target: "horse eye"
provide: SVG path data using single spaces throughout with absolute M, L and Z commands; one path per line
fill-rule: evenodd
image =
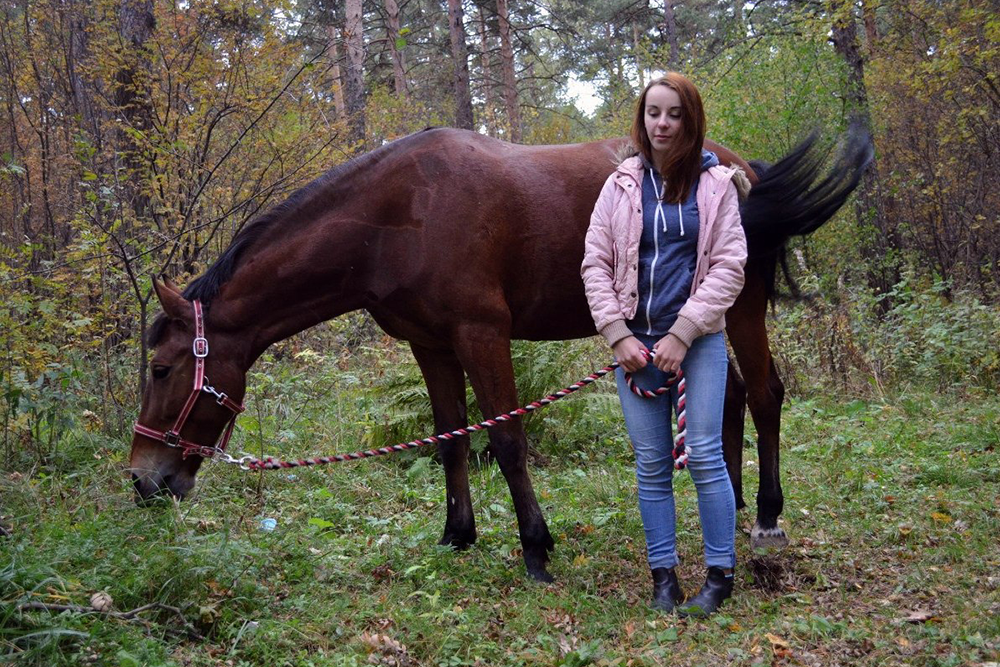
M 157 365 L 153 367 L 153 377 L 156 379 L 163 379 L 169 374 L 170 370 L 170 366 Z

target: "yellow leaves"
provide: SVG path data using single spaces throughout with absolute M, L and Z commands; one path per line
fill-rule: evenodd
M 590 560 L 585 554 L 581 553 L 574 558 L 572 562 L 574 567 L 582 567 L 588 564 Z
M 765 638 L 769 641 L 773 653 L 776 659 L 784 658 L 788 658 L 792 656 L 792 651 L 789 642 L 780 636 L 770 633 L 766 633 Z
M 359 638 L 369 651 L 369 664 L 399 667 L 416 664 L 414 660 L 409 654 L 406 646 L 389 636 L 384 634 L 363 632 Z
M 937 523 L 947 524 L 952 522 L 952 517 L 944 513 L 940 512 L 933 512 L 930 517 Z
M 939 620 L 931 610 L 917 610 L 910 613 L 905 619 L 906 622 L 916 624 Z

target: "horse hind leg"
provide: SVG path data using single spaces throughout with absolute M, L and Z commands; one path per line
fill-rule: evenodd
M 766 297 L 756 273 L 748 272 L 747 285 L 727 316 L 727 332 L 746 387 L 746 400 L 758 434 L 759 484 L 757 498 L 757 516 L 751 534 L 751 548 L 781 548 L 788 545 L 788 538 L 777 522 L 783 507 L 783 495 L 780 482 L 780 467 L 779 444 L 781 409 L 784 393 L 784 388 L 773 362 L 765 324 Z
M 554 581 L 546 568 L 554 543 L 536 498 L 527 468 L 527 441 L 521 420 L 517 419 L 500 423 L 489 429 L 491 449 L 508 484 L 517 518 L 524 561 L 528 574 L 536 580 L 544 582 Z M 458 356 L 467 373 L 485 417 L 489 418 L 518 408 L 510 350 L 510 340 L 497 325 L 464 325 L 457 331 L 455 343 Z
M 737 510 L 745 507 L 742 490 L 742 477 L 744 426 L 746 410 L 746 386 L 739 374 L 732 359 L 729 359 L 724 407 L 722 439 L 724 457 L 736 500 Z
M 783 509 L 783 494 L 780 482 L 780 451 L 779 440 L 781 408 L 785 390 L 772 358 L 768 355 L 768 372 L 765 386 L 759 391 L 760 396 L 752 400 L 750 409 L 759 433 L 758 446 L 761 480 L 758 493 L 758 516 L 751 533 L 751 548 L 758 549 L 787 547 L 789 540 L 783 529 L 777 525 L 777 520 Z M 754 414 L 754 404 L 758 405 L 758 411 Z
M 756 550 L 770 548 L 783 548 L 788 545 L 788 539 L 783 529 L 778 525 L 777 520 L 783 509 L 783 494 L 780 482 L 780 457 L 779 438 L 781 409 L 784 393 L 784 387 L 769 353 L 765 369 L 753 384 L 747 378 L 748 392 L 748 403 L 758 434 L 758 456 L 760 467 L 760 481 L 757 498 L 758 513 L 751 535 L 751 547 Z
M 425 380 L 431 401 L 436 433 L 445 433 L 468 425 L 464 371 L 453 351 L 434 350 L 411 344 L 411 348 Z M 447 514 L 443 535 L 439 543 L 464 550 L 476 541 L 477 535 L 470 491 L 468 468 L 470 442 L 468 436 L 462 436 L 442 442 L 437 447 L 445 469 Z

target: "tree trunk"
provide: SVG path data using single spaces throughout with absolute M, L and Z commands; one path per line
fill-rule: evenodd
M 148 93 L 151 68 L 147 43 L 152 36 L 155 28 L 154 6 L 152 0 L 123 0 L 119 13 L 119 32 L 121 40 L 120 66 L 115 75 L 111 90 L 117 119 L 122 121 L 123 129 L 131 129 L 137 132 L 123 131 L 116 133 L 115 141 L 121 146 L 125 166 L 122 191 L 125 199 L 131 206 L 139 229 L 147 222 L 151 214 L 150 197 L 146 189 L 151 165 L 144 154 L 147 150 L 143 138 L 153 129 L 151 97 Z M 125 217 L 116 233 L 123 241 L 117 242 L 126 271 L 134 282 L 128 257 L 129 242 L 136 230 Z M 145 389 L 148 351 L 143 335 L 139 335 L 138 367 L 141 391 Z M 142 319 L 139 326 L 145 326 L 146 309 L 137 288 L 136 297 L 140 304 Z M 119 334 L 124 338 L 128 336 L 126 324 L 128 317 L 119 318 Z
M 878 47 L 879 37 L 875 14 L 875 8 L 870 0 L 863 0 L 861 7 L 867 42 L 867 52 L 870 54 L 876 51 Z
M 490 52 L 485 14 L 481 4 L 478 8 L 478 24 L 481 53 L 481 65 L 483 73 L 483 79 L 485 103 L 485 110 L 487 133 L 491 136 L 496 136 L 496 116 L 494 95 L 493 91 L 492 70 L 490 60 Z
M 120 66 L 116 73 L 112 91 L 112 97 L 119 120 L 123 121 L 126 129 L 133 129 L 144 135 L 152 128 L 152 108 L 148 88 L 150 73 L 150 64 L 146 45 L 155 28 L 155 21 L 152 0 L 124 0 L 119 10 L 119 32 L 121 40 Z M 122 132 L 118 138 L 124 148 L 125 160 L 130 172 L 127 176 L 125 190 L 135 210 L 136 217 L 141 219 L 145 216 L 148 199 L 142 191 L 144 163 L 140 154 L 144 149 L 140 139 L 134 133 Z
M 856 208 L 856 214 L 860 224 L 870 227 L 872 233 L 861 249 L 867 259 L 868 283 L 879 297 L 878 307 L 881 314 L 885 314 L 891 306 L 888 295 L 891 289 L 900 279 L 899 269 L 893 257 L 901 248 L 898 232 L 886 215 L 886 198 L 881 191 L 877 159 L 865 172 L 859 187 Z M 867 98 L 867 90 L 864 78 L 864 60 L 857 37 L 857 26 L 852 2 L 840 0 L 833 5 L 834 22 L 831 36 L 836 52 L 843 57 L 848 66 L 847 96 L 852 114 L 862 122 L 868 131 L 872 132 L 871 116 Z
M 101 134 L 100 119 L 94 100 L 94 84 L 85 78 L 78 67 L 79 63 L 86 60 L 89 54 L 89 31 L 83 3 L 72 3 L 73 10 L 70 15 L 68 49 L 66 61 L 67 77 L 71 92 L 73 106 L 87 132 L 91 135 L 97 149 Z
M 519 109 L 514 56 L 511 40 L 511 31 L 509 19 L 509 12 L 507 0 L 497 0 L 499 32 L 501 49 L 501 63 L 503 78 L 503 91 L 510 129 L 510 141 L 520 142 L 522 138 L 521 118 Z
M 385 0 L 384 4 L 387 15 L 387 36 L 393 65 L 395 93 L 406 98 L 408 92 L 402 55 L 399 44 L 400 34 L 399 9 L 396 0 Z
M 344 81 L 341 70 L 338 43 L 340 37 L 336 26 L 331 24 L 327 26 L 328 45 L 328 53 L 331 64 L 331 71 L 333 79 L 332 89 L 334 100 L 336 118 L 340 119 L 346 117 L 346 111 L 344 95 Z
M 664 31 L 666 40 L 670 50 L 667 62 L 669 69 L 676 71 L 678 69 L 680 61 L 680 50 L 678 32 L 674 10 L 670 0 L 664 0 Z
M 346 0 L 346 10 L 345 37 L 347 57 L 347 74 L 345 82 L 345 100 L 351 139 L 363 144 L 365 139 L 365 107 L 363 69 L 364 52 L 362 12 L 362 0 Z
M 462 0 L 448 0 L 449 28 L 454 66 L 453 87 L 456 105 L 456 114 L 455 121 L 456 127 L 470 130 L 474 129 L 474 125 L 469 81 L 468 52 L 463 17 Z
M 632 24 L 633 42 L 633 55 L 638 76 L 639 88 L 641 90 L 645 88 L 645 84 L 643 66 L 640 55 L 640 49 L 639 28 L 637 22 L 633 20 Z

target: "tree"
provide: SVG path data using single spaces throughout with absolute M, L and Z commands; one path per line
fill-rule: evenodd
M 399 15 L 399 8 L 395 0 L 385 0 L 387 35 L 387 43 L 390 50 L 394 76 L 394 87 L 396 94 L 406 98 L 408 92 L 401 48 L 405 45 L 406 41 L 401 35 Z
M 521 142 L 523 130 L 519 105 L 514 55 L 511 39 L 511 29 L 509 17 L 509 8 L 507 0 L 497 0 L 497 7 L 499 34 L 501 49 L 501 66 L 503 81 L 503 96 L 507 113 L 510 133 L 509 140 L 515 142 Z
M 859 188 L 858 207 L 859 222 L 863 222 L 872 230 L 863 250 L 868 262 L 868 283 L 879 297 L 879 307 L 882 314 L 887 313 L 892 304 L 889 296 L 891 288 L 899 282 L 901 276 L 894 257 L 900 250 L 899 238 L 893 225 L 886 215 L 885 197 L 881 191 L 878 165 L 877 161 L 865 173 Z M 859 118 L 868 130 L 872 132 L 872 122 L 864 73 L 864 59 L 857 37 L 857 24 L 853 9 L 853 2 L 842 2 L 835 6 L 833 25 L 831 35 L 835 50 L 842 56 L 847 66 L 847 92 L 852 114 Z
M 347 56 L 347 71 L 345 79 L 345 102 L 350 129 L 351 138 L 355 141 L 363 144 L 365 140 L 364 57 L 364 43 L 362 9 L 362 0 L 345 0 L 346 12 L 346 19 L 344 32 Z
M 453 87 L 456 108 L 455 119 L 456 127 L 473 130 L 473 115 L 469 81 L 468 51 L 463 17 L 462 0 L 448 0 L 448 21 L 454 72 L 453 81 Z

